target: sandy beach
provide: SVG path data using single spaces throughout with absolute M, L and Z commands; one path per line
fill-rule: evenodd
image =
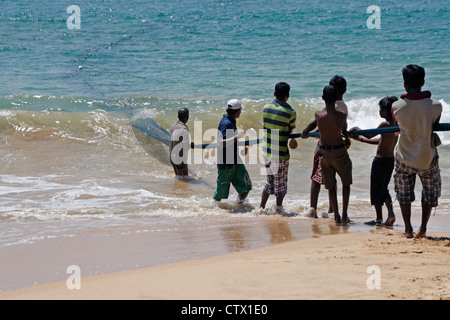
M 380 229 L 369 233 L 328 235 L 317 237 L 291 241 L 263 248 L 180 262 L 139 269 L 81 278 L 79 284 L 81 288 L 69 290 L 66 281 L 53 283 L 0 293 L 0 299 L 157 299 L 166 300 L 179 299 L 184 300 L 249 299 L 256 300 L 339 299 L 351 300 L 382 299 L 434 299 L 450 299 L 450 241 L 448 233 L 429 233 L 428 238 L 416 239 L 406 239 L 400 231 Z

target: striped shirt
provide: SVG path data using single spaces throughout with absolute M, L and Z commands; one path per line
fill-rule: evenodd
M 283 160 L 290 158 L 288 144 L 289 135 L 295 127 L 296 116 L 296 112 L 290 105 L 285 102 L 275 99 L 272 103 L 265 106 L 263 110 L 264 133 L 263 146 L 263 156 Z

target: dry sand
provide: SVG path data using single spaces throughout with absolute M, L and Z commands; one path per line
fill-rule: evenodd
M 249 299 L 253 300 L 332 299 L 450 299 L 450 240 L 407 239 L 398 231 L 384 230 L 379 232 L 359 234 L 345 234 L 331 235 L 293 241 L 260 249 L 233 253 L 199 260 L 192 260 L 147 268 L 82 278 L 80 282 L 81 288 L 69 290 L 65 281 L 0 293 L 0 299 L 152 299 L 171 300 L 175 299 L 204 300 L 234 300 Z M 433 237 L 448 237 L 449 234 L 428 234 Z

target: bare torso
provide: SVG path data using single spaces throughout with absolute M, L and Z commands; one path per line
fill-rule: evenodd
M 345 129 L 346 125 L 346 114 L 335 110 L 324 110 L 316 112 L 315 116 L 317 121 L 317 125 L 320 133 L 320 145 L 325 146 L 333 146 L 342 145 L 343 143 L 341 132 Z
M 386 134 L 381 134 L 380 137 L 380 141 L 379 141 L 377 150 L 376 157 L 381 158 L 390 158 L 394 157 L 394 150 L 397 143 L 398 137 L 398 135 L 394 133 L 388 133 Z M 387 121 L 380 124 L 379 128 L 389 127 L 393 126 L 387 122 Z

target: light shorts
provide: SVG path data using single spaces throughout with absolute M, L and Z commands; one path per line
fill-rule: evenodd
M 288 172 L 289 164 L 289 159 L 283 160 L 273 160 L 265 166 L 270 168 L 274 174 L 268 174 L 267 179 L 264 190 L 265 193 L 274 195 L 277 197 L 281 197 L 286 195 L 287 191 Z
M 350 186 L 352 183 L 352 162 L 349 156 L 345 147 L 339 149 L 329 150 L 325 150 L 321 149 L 319 152 L 321 155 L 320 159 L 321 163 L 323 180 L 326 189 L 332 189 L 336 184 L 336 173 L 340 176 L 343 186 Z
M 413 202 L 415 199 L 414 186 L 415 188 L 416 175 L 419 175 L 422 185 L 422 197 L 421 201 L 431 207 L 438 207 L 438 199 L 441 195 L 441 180 L 438 157 L 437 155 L 433 160 L 429 169 L 422 170 L 411 167 L 396 160 L 395 165 L 395 172 L 394 176 L 395 186 L 395 190 L 399 203 L 406 204 Z
M 222 169 L 218 169 L 217 188 L 213 198 L 218 199 L 227 199 L 229 195 L 230 185 L 232 184 L 238 193 L 239 194 L 252 190 L 252 185 L 250 177 L 246 168 L 244 164 L 235 164 L 230 168 Z

